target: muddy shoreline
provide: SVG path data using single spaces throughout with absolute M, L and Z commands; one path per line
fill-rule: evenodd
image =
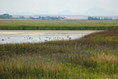
M 23 31 L 19 30 L 0 30 L 0 44 L 7 44 L 22 43 L 38 43 L 50 41 L 61 40 L 71 40 L 78 39 L 84 36 L 92 33 L 98 32 L 100 31 L 54 31 L 48 30 L 50 31 L 39 30 L 35 31 L 31 30 L 26 31 L 28 30 L 21 30 Z

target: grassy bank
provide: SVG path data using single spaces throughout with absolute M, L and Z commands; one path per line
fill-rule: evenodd
M 21 19 L 0 19 L 0 30 L 114 30 L 118 29 L 118 21 L 90 21 L 86 20 L 82 21 L 65 21 L 67 20 L 63 21 L 48 21 L 44 20 L 46 21 L 38 20 L 24 19 L 25 20 Z
M 78 40 L 60 41 L 55 41 L 37 44 L 16 44 L 0 45 L 0 79 L 118 79 L 118 32 L 117 30 L 115 31 L 107 31 L 91 34 L 82 38 Z

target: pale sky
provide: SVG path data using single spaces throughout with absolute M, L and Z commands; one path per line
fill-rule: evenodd
M 33 15 L 36 14 L 34 15 L 43 14 L 52 14 L 53 16 L 53 14 L 70 15 L 112 15 L 110 16 L 114 15 L 118 15 L 118 0 L 0 0 L 0 14 L 4 13 L 17 14 Z

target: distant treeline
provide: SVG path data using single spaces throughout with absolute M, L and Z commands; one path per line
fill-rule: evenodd
M 60 20 L 64 19 L 64 17 L 58 16 L 44 16 L 34 17 L 30 16 L 26 18 L 25 16 L 21 16 L 13 17 L 12 15 L 6 14 L 2 14 L 1 16 L 0 14 L 0 19 L 13 19 L 11 18 L 18 19 L 34 19 L 47 20 Z
M 30 19 L 34 19 L 47 20 L 60 20 L 64 19 L 64 17 L 56 16 L 39 16 L 38 18 L 30 17 Z
M 58 17 L 50 16 L 44 16 L 46 17 L 39 16 L 39 19 L 44 20 L 60 20 L 64 19 L 64 17 L 56 16 Z
M 8 14 L 2 14 L 1 16 L 0 14 L 0 19 L 34 19 L 47 20 L 63 20 L 66 18 L 63 16 L 40 16 L 42 15 L 36 16 L 20 16 L 22 15 L 18 16 L 20 15 L 16 16 Z M 85 20 L 118 20 L 118 16 L 88 16 L 88 19 Z M 83 19 L 79 19 L 77 20 L 81 20 Z M 73 18 L 73 20 L 74 20 L 74 19 Z
M 0 15 L 0 18 L 3 19 L 9 19 L 13 18 L 12 15 L 6 14 L 2 14 L 4 15 Z
M 112 16 L 114 17 L 105 16 L 107 17 L 103 16 L 105 17 L 101 16 L 90 16 L 89 15 L 88 20 L 118 20 L 118 17 Z

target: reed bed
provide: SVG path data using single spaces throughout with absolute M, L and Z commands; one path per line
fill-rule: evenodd
M 118 22 L 117 20 L 109 21 L 101 20 L 103 21 L 92 21 L 86 20 L 80 21 L 82 20 L 78 21 L 80 20 L 76 21 L 62 20 L 58 21 L 58 20 L 53 21 L 52 19 L 52 21 L 44 20 L 40 20 L 24 19 L 0 19 L 0 30 L 114 30 L 118 29 Z
M 86 36 L 78 40 L 60 41 L 54 41 L 42 43 L 30 44 L 8 44 L 0 45 L 0 79 L 118 79 L 118 30 L 115 30 L 111 31 L 105 31 L 92 34 Z

